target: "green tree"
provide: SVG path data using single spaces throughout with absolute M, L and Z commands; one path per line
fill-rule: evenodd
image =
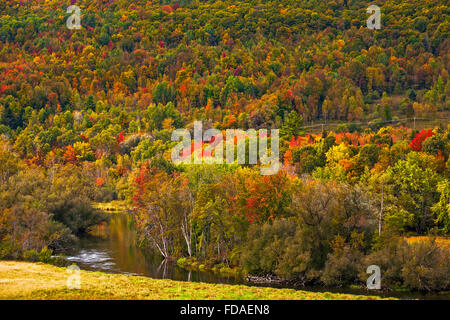
M 432 205 L 438 201 L 439 195 L 435 187 L 439 183 L 440 179 L 436 172 L 429 168 L 422 168 L 417 157 L 408 155 L 407 159 L 398 161 L 393 167 L 388 168 L 387 172 L 388 178 L 388 183 L 392 188 L 392 192 L 395 197 L 395 204 L 401 207 L 409 213 L 414 215 L 414 223 L 413 227 L 416 232 L 423 233 L 427 231 L 434 226 L 434 221 L 431 209 Z
M 449 180 L 445 179 L 437 185 L 437 190 L 440 194 L 440 198 L 438 202 L 433 206 L 431 210 L 436 217 L 436 223 L 444 233 L 450 233 L 450 185 Z
M 280 133 L 280 138 L 287 140 L 290 140 L 293 136 L 295 137 L 301 134 L 302 132 L 301 128 L 303 123 L 303 121 L 302 116 L 297 114 L 297 113 L 293 110 L 289 112 L 285 118 L 283 125 L 281 128 Z

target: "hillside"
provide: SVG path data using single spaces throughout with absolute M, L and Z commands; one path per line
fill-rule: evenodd
M 106 227 L 109 216 L 99 209 L 118 209 L 136 226 L 136 243 L 151 257 L 180 261 L 204 270 L 239 270 L 259 278 L 275 277 L 294 283 L 340 287 L 365 285 L 368 266 L 380 266 L 384 287 L 423 291 L 450 291 L 450 248 L 440 244 L 450 234 L 450 5 L 442 0 L 377 1 L 381 12 L 381 27 L 373 30 L 367 27 L 367 9 L 374 1 L 328 0 L 133 1 L 129 0 L 0 0 L 0 259 L 51 262 L 54 255 L 72 248 L 97 226 Z M 268 172 L 264 162 L 270 158 L 275 169 Z M 79 9 L 80 29 L 73 28 Z M 68 14 L 69 5 L 78 6 Z
M 66 26 L 68 1 L 3 1 L 0 20 L 0 39 L 2 46 L 0 53 L 0 132 L 16 136 L 27 127 L 20 136 L 21 155 L 29 157 L 38 149 L 45 154 L 55 147 L 62 147 L 100 135 L 118 137 L 121 131 L 132 133 L 188 124 L 193 118 L 203 118 L 219 128 L 280 127 L 286 120 L 286 114 L 293 110 L 306 121 L 318 119 L 334 120 L 389 119 L 394 115 L 421 116 L 433 117 L 440 112 L 448 111 L 449 75 L 449 8 L 440 1 L 381 1 L 382 15 L 382 30 L 371 30 L 366 27 L 368 1 L 181 1 L 175 4 L 145 1 L 77 1 L 82 13 L 81 30 L 69 30 Z M 168 105 L 163 113 L 147 118 L 146 111 L 151 103 Z M 92 142 L 90 147 L 108 152 L 112 146 L 106 137 Z M 39 138 L 29 141 L 31 132 Z M 27 126 L 31 119 L 35 126 Z

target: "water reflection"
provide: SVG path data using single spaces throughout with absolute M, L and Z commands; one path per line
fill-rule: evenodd
M 94 249 L 88 250 L 83 249 L 75 256 L 71 256 L 66 259 L 77 264 L 87 264 L 99 271 L 108 271 L 116 269 L 116 264 L 107 252 L 99 251 Z
M 178 267 L 176 263 L 165 260 L 158 255 L 147 252 L 138 247 L 136 241 L 136 232 L 132 217 L 122 213 L 111 213 L 109 223 L 105 223 L 96 227 L 88 236 L 81 238 L 77 246 L 68 252 L 68 260 L 75 263 L 81 268 L 87 270 L 148 276 L 154 278 L 179 280 L 184 281 L 220 283 L 226 283 L 230 284 L 243 283 L 243 279 L 236 279 L 233 277 L 224 277 L 215 274 L 197 271 L 189 271 Z

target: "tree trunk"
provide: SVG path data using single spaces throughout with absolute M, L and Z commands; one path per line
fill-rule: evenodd
M 384 198 L 384 184 L 382 184 L 381 197 L 381 203 L 379 216 L 378 227 L 379 235 L 381 235 L 382 223 L 383 210 Z

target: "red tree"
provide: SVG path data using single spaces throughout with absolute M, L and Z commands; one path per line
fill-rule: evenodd
M 431 129 L 427 130 L 423 130 L 416 135 L 409 145 L 413 150 L 417 151 L 421 151 L 423 142 L 428 138 L 434 135 L 434 134 Z

